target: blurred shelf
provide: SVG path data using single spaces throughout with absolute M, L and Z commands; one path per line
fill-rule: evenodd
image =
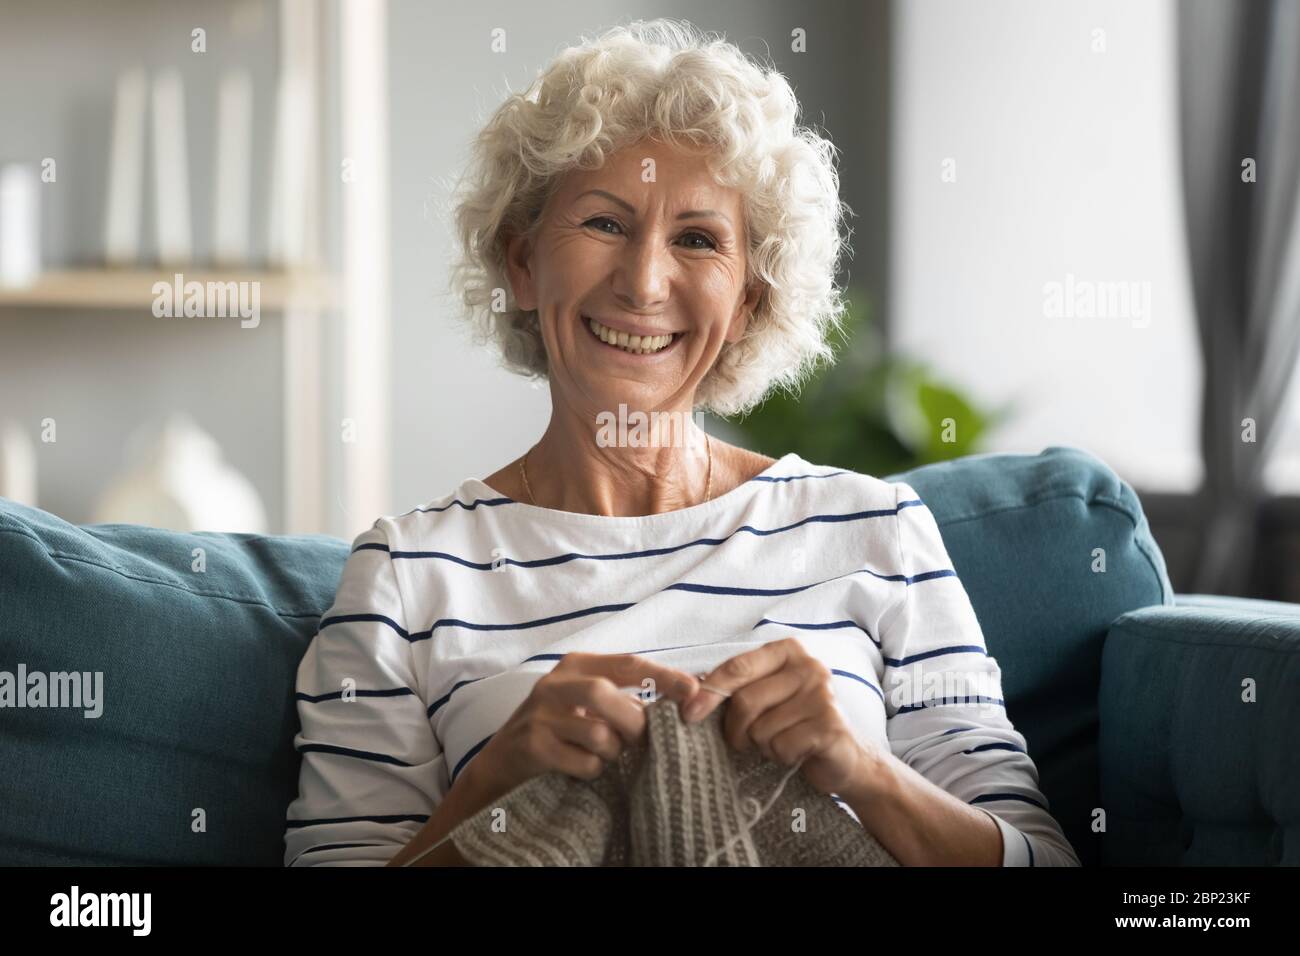
M 179 266 L 174 268 L 132 269 L 89 269 L 46 272 L 31 284 L 19 287 L 0 285 L 0 308 L 36 307 L 151 310 L 156 297 L 154 283 L 163 282 L 173 285 L 179 272 L 184 283 L 222 283 L 257 282 L 260 309 L 280 310 L 286 307 L 316 309 L 330 308 L 341 304 L 340 283 L 336 277 L 326 273 L 303 271 L 286 272 L 247 270 L 200 270 Z

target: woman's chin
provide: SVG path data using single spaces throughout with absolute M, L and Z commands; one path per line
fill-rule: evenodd
M 604 387 L 596 387 L 588 392 L 598 413 L 607 412 L 618 414 L 620 407 L 626 408 L 626 414 L 636 411 L 647 411 L 662 408 L 667 395 L 659 388 L 637 388 L 631 383 L 621 382 L 611 388 L 607 382 Z
M 581 388 L 586 397 L 591 416 L 599 425 L 609 422 L 626 422 L 628 427 L 636 422 L 630 417 L 637 413 L 643 413 L 647 416 L 674 407 L 677 392 L 650 386 L 638 387 L 637 383 L 626 381 L 610 382 L 607 377 L 598 382 L 588 383 Z
M 635 411 L 667 410 L 680 406 L 684 389 L 678 375 L 671 376 L 672 381 L 667 381 L 662 369 L 656 369 L 653 375 L 646 369 L 621 367 L 621 363 L 595 367 L 589 364 L 579 365 L 566 362 L 566 371 L 570 377 L 576 393 L 582 396 L 582 402 L 593 416 L 604 413 L 619 415 L 621 405 L 625 416 Z

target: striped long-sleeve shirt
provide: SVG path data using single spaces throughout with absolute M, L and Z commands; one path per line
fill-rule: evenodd
M 971 603 L 952 566 L 934 517 L 910 485 L 817 465 L 789 453 L 752 479 L 703 504 L 648 516 L 599 516 L 543 508 L 510 500 L 478 479 L 466 479 L 453 493 L 399 516 L 383 517 L 356 538 L 331 606 L 297 670 L 301 791 L 287 813 L 285 865 L 382 865 L 417 834 L 468 764 L 529 694 L 533 684 L 567 652 L 636 653 L 692 673 L 706 672 L 743 651 L 791 635 L 831 669 L 836 705 L 861 743 L 881 747 L 954 796 L 988 813 L 1001 829 L 1004 865 L 1078 865 L 1077 857 L 1050 812 L 1024 739 L 1007 716 L 996 659 L 989 655 Z

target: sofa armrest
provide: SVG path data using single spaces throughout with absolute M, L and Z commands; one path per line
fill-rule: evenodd
M 1174 594 L 1174 605 L 1178 607 L 1193 607 L 1221 611 L 1234 612 L 1249 618 L 1266 618 L 1276 616 L 1300 616 L 1300 604 L 1268 600 L 1217 595 L 1195 594 Z
M 1119 616 L 1110 627 L 1103 650 L 1099 696 L 1101 808 L 1107 825 L 1100 839 L 1104 865 L 1300 865 L 1300 750 L 1294 743 L 1300 728 L 1300 605 L 1196 595 L 1187 603 L 1146 607 Z

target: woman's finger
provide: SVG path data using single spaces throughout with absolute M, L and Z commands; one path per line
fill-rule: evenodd
M 546 760 L 545 771 L 557 770 L 570 776 L 585 780 L 594 780 L 602 774 L 605 768 L 605 763 L 601 756 L 582 746 L 572 743 L 553 732 Z M 573 718 L 580 720 L 585 718 Z
M 561 716 L 554 719 L 550 726 L 559 739 L 596 755 L 605 761 L 617 760 L 623 749 L 623 741 L 619 733 L 605 721 L 581 716 Z
M 719 706 L 720 702 L 745 686 L 779 671 L 797 656 L 807 656 L 794 638 L 771 642 L 731 658 L 713 670 L 701 683 L 702 687 L 688 703 L 683 716 L 686 721 L 692 722 L 703 718 Z
M 723 719 L 723 736 L 733 748 L 742 751 L 748 749 L 750 725 L 758 718 L 770 709 L 788 700 L 799 692 L 807 683 L 806 679 L 797 669 L 789 667 L 758 680 L 741 688 L 732 694 Z
M 786 727 L 771 737 L 767 744 L 767 749 L 772 759 L 787 766 L 792 766 L 802 759 L 815 753 L 826 744 L 824 725 L 816 719 L 802 721 Z
M 770 745 L 772 740 L 788 729 L 810 720 L 814 720 L 825 713 L 826 702 L 816 691 L 800 693 L 760 715 L 748 728 L 748 741 L 768 758 L 775 757 Z
M 635 699 L 620 692 L 610 679 L 581 673 L 555 674 L 547 681 L 552 700 L 576 716 L 580 707 L 583 714 L 582 719 L 595 719 L 603 721 L 619 733 L 625 742 L 631 744 L 639 740 L 645 730 L 645 707 Z
M 634 654 L 601 654 L 571 653 L 564 656 L 557 668 L 561 666 L 588 675 L 605 677 L 619 687 L 651 688 L 657 693 L 673 698 L 683 705 L 698 689 L 698 679 L 682 670 L 659 663 Z

